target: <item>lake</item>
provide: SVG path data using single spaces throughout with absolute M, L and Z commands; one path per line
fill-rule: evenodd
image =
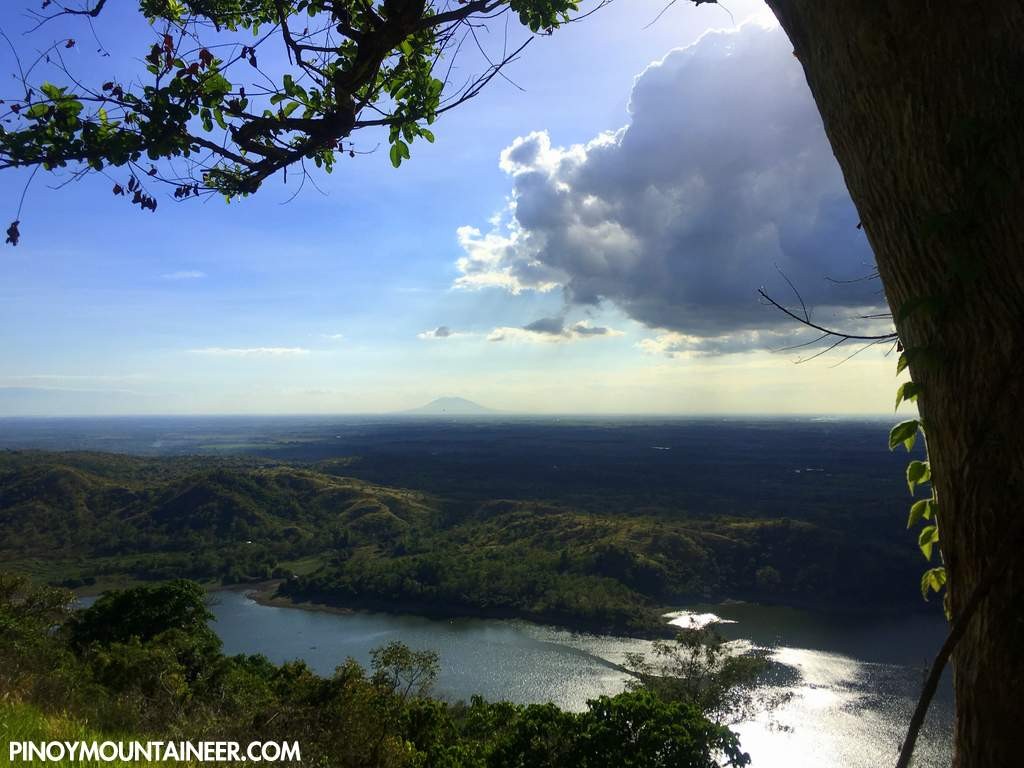
M 921 604 L 917 586 L 923 565 L 917 553 L 916 532 L 906 530 L 906 455 L 885 450 L 888 421 L 810 417 L 672 418 L 657 417 L 434 419 L 342 417 L 241 417 L 0 420 L 0 448 L 103 450 L 162 456 L 244 455 L 274 462 L 336 462 L 335 470 L 368 482 L 437 494 L 457 513 L 495 499 L 546 500 L 598 514 L 619 514 L 652 508 L 700 520 L 738 514 L 750 520 L 784 519 L 809 523 L 881 549 L 876 562 L 889 569 L 858 573 L 859 583 L 873 583 L 872 599 L 915 608 Z M 928 664 L 942 642 L 946 630 L 937 605 L 931 615 L 906 614 L 897 619 L 844 619 L 779 607 L 733 604 L 685 607 L 696 613 L 714 612 L 728 622 L 719 627 L 728 638 L 773 648 L 775 658 L 798 672 L 788 704 L 737 727 L 756 768 L 875 768 L 893 763 Z M 277 662 L 301 658 L 326 675 L 348 656 L 368 665 L 370 650 L 392 640 L 440 652 L 442 667 L 436 693 L 455 700 L 476 694 L 523 703 L 551 701 L 565 708 L 582 709 L 589 698 L 620 691 L 628 678 L 619 666 L 627 652 L 650 649 L 647 641 L 576 633 L 522 622 L 466 619 L 437 621 L 419 617 L 364 613 L 337 615 L 258 605 L 237 592 L 220 592 L 215 610 L 227 653 L 260 652 Z M 949 766 L 952 693 L 945 682 L 919 742 L 917 766 Z M 805 597 L 821 598 L 826 585 L 810 579 L 804 588 Z M 838 599 L 855 607 L 861 598 L 839 589 Z
M 740 604 L 687 607 L 696 614 L 714 613 L 724 621 L 718 628 L 729 639 L 773 648 L 774 659 L 795 669 L 799 678 L 787 688 L 793 695 L 789 703 L 736 727 L 756 768 L 875 768 L 893 763 L 931 657 L 941 645 L 945 630 L 941 616 L 913 615 L 874 620 L 827 616 L 790 608 Z M 213 610 L 226 653 L 262 653 L 275 662 L 304 658 L 319 674 L 329 674 L 348 656 L 368 666 L 371 649 L 397 639 L 416 649 L 438 650 L 442 666 L 435 693 L 450 700 L 467 699 L 474 694 L 521 703 L 552 702 L 567 709 L 582 709 L 589 698 L 621 691 L 629 677 L 620 668 L 626 653 L 650 650 L 650 641 L 580 633 L 519 621 L 476 619 L 437 620 L 414 616 L 373 613 L 336 614 L 260 605 L 238 591 L 215 592 Z M 949 766 L 953 698 L 948 679 L 940 690 L 918 744 L 916 766 Z

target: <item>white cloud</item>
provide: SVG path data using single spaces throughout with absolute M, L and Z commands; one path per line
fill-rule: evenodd
M 494 231 L 484 235 L 477 228 L 466 226 L 457 229 L 458 242 L 466 255 L 457 260 L 456 266 L 462 274 L 454 281 L 457 287 L 475 289 L 493 287 L 503 288 L 516 295 L 525 289 L 546 292 L 558 287 L 561 276 L 553 273 L 540 262 L 530 256 L 528 238 L 513 221 L 504 234 Z
M 435 328 L 424 331 L 417 334 L 417 338 L 424 340 L 439 340 L 455 338 L 471 335 L 467 333 L 455 331 L 448 326 L 442 325 Z
M 31 386 L 0 383 L 0 390 L 15 392 L 39 392 L 44 393 L 48 392 L 61 393 L 84 393 L 93 394 L 97 393 L 106 394 L 138 395 L 143 393 L 134 390 L 101 388 L 52 386 L 43 385 Z
M 0 377 L 0 381 L 16 385 L 26 383 L 36 383 L 97 381 L 104 382 L 137 381 L 147 378 L 144 374 L 133 373 L 135 374 L 112 375 L 108 374 L 37 374 L 15 375 Z
M 208 347 L 190 350 L 193 354 L 224 357 L 264 357 L 277 358 L 296 357 L 308 355 L 312 351 L 308 349 L 296 347 L 261 347 L 239 348 Z
M 689 358 L 701 356 L 779 347 L 789 343 L 791 337 L 789 331 L 757 330 L 750 330 L 714 336 L 699 336 L 670 331 L 661 333 L 652 338 L 645 338 L 637 343 L 637 347 L 649 354 L 666 356 L 672 358 Z
M 341 333 L 324 333 L 320 335 L 322 338 L 334 341 L 340 341 L 345 339 L 345 335 Z
M 605 133 L 584 144 L 557 148 L 544 130 L 518 138 L 501 154 L 500 166 L 511 178 L 512 192 L 498 222 L 486 234 L 471 226 L 460 227 L 457 286 L 477 289 L 498 287 L 513 293 L 562 289 L 568 308 L 611 302 L 640 323 L 665 333 L 646 346 L 706 354 L 781 346 L 796 328 L 790 319 L 758 302 L 755 290 L 763 285 L 784 301 L 792 296 L 779 270 L 795 282 L 810 306 L 842 315 L 861 307 L 884 304 L 874 281 L 838 285 L 824 278 L 855 278 L 873 271 L 873 259 L 797 60 L 782 30 L 748 24 L 733 32 L 710 32 L 690 47 L 673 51 L 638 76 L 630 100 L 631 124 L 615 133 Z M 502 338 L 522 337 L 528 328 L 494 330 Z
M 162 274 L 161 278 L 165 280 L 172 280 L 176 281 L 183 280 L 188 280 L 201 279 L 207 277 L 206 273 L 196 270 L 184 270 Z

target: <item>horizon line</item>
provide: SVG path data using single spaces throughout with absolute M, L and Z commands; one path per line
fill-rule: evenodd
M 204 412 L 116 413 L 0 414 L 0 420 L 13 419 L 130 419 L 153 418 L 161 419 L 182 418 L 320 418 L 402 418 L 417 419 L 456 418 L 489 419 L 508 417 L 549 418 L 582 417 L 588 418 L 613 417 L 686 418 L 849 418 L 900 418 L 900 414 L 885 412 L 755 412 L 733 411 L 710 412 L 608 411 L 604 412 L 584 411 L 545 412 L 531 411 L 508 411 L 493 409 L 480 413 L 418 413 L 411 409 L 393 411 L 339 412 Z

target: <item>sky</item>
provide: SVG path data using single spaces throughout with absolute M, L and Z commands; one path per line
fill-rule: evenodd
M 722 6 L 675 3 L 654 23 L 665 0 L 618 0 L 585 20 L 533 41 L 502 79 L 434 125 L 436 144 L 414 143 L 411 160 L 394 170 L 375 136 L 352 137 L 366 151 L 296 193 L 296 180 L 272 179 L 254 198 L 162 201 L 155 215 L 124 204 L 101 175 L 66 184 L 67 176 L 37 175 L 25 194 L 19 246 L 0 249 L 0 415 L 287 413 L 380 413 L 412 408 L 442 396 L 461 396 L 504 411 L 540 413 L 878 414 L 888 411 L 897 385 L 894 356 L 877 346 L 843 362 L 857 347 L 845 346 L 809 361 L 821 346 L 784 349 L 815 337 L 757 298 L 759 286 L 795 308 L 794 283 L 816 322 L 860 333 L 885 332 L 885 323 L 860 318 L 883 310 L 881 287 L 871 279 L 873 260 L 792 49 L 760 1 L 732 0 Z M 65 57 L 78 74 L 96 81 L 132 74 L 152 32 L 127 3 L 95 20 L 95 40 L 79 20 L 34 31 L 23 9 L 38 2 L 17 0 L 0 8 L 0 27 L 24 57 L 65 33 L 80 41 Z M 13 219 L 28 176 L 21 170 L 0 172 L 0 214 Z M 0 73 L 14 71 L 10 51 L 0 53 Z M 12 77 L 0 98 L 18 94 Z M 97 39 L 111 56 L 96 55 Z

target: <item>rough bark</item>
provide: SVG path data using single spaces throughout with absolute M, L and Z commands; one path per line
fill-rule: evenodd
M 1024 521 L 1020 500 L 1024 490 L 1024 131 L 1024 0 L 767 0 L 793 44 L 823 119 L 824 125 L 871 244 L 902 341 L 911 350 L 926 348 L 932 352 L 911 359 L 911 373 L 924 390 L 917 403 L 925 423 L 939 506 L 939 526 L 953 616 L 960 612 L 1007 536 L 1018 534 Z M 1022 765 L 1017 731 L 1024 720 L 1024 556 L 1017 554 L 972 621 L 954 653 L 956 720 L 954 765 L 962 768 Z M 924 300 L 924 305 L 904 316 L 899 313 Z

